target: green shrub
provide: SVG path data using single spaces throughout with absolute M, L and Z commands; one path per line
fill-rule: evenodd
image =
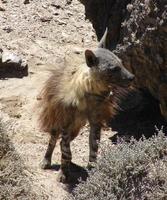
M 99 157 L 96 167 L 90 172 L 89 171 L 89 176 L 86 182 L 81 182 L 75 189 L 73 194 L 66 199 L 75 200 L 167 200 L 167 140 L 161 130 L 158 135 L 151 138 L 147 140 L 142 138 L 139 142 L 132 139 L 130 143 L 126 143 L 123 141 L 118 144 L 114 146 L 110 144 L 104 145 L 101 149 L 101 154 Z

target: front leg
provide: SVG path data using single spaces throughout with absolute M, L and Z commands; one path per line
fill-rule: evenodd
M 72 156 L 70 147 L 71 137 L 70 133 L 68 131 L 64 130 L 62 132 L 62 137 L 60 145 L 61 147 L 61 169 L 60 173 L 58 177 L 58 181 L 61 182 L 65 183 L 69 181 L 70 175 L 70 170 L 69 170 L 71 162 Z
M 92 164 L 95 163 L 97 158 L 98 149 L 98 145 L 100 141 L 101 133 L 101 125 L 99 124 L 91 124 L 90 122 L 90 127 L 89 142 L 89 161 L 88 168 L 94 165 Z

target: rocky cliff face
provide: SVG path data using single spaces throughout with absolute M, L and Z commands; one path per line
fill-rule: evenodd
M 152 95 L 154 97 L 159 100 L 160 108 L 163 115 L 167 120 L 167 0 L 127 0 L 123 1 L 119 0 L 80 0 L 85 6 L 86 17 L 91 21 L 99 39 L 101 38 L 106 27 L 110 28 L 107 38 L 107 44 L 109 49 L 114 51 L 123 61 L 124 65 L 135 74 L 136 78 L 135 84 L 138 88 L 147 89 Z

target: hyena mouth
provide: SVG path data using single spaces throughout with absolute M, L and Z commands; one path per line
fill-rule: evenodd
M 132 85 L 132 81 L 126 80 L 127 81 L 116 82 L 118 81 L 112 82 L 109 84 L 116 87 L 118 86 L 119 87 L 127 88 L 131 86 Z
M 127 80 L 123 82 L 119 85 L 125 88 L 130 87 L 132 85 L 132 81 L 128 80 Z

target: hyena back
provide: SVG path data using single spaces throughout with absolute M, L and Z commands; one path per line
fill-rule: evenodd
M 90 125 L 89 144 L 90 151 L 89 156 L 89 162 L 91 163 L 96 161 L 101 129 L 105 123 L 107 121 L 115 114 L 115 110 L 111 102 L 112 95 L 111 97 L 112 85 L 118 85 L 123 87 L 127 87 L 135 76 L 125 69 L 118 57 L 108 50 L 101 47 L 105 47 L 105 37 L 103 37 L 99 47 L 95 51 L 87 50 L 85 52 L 85 56 L 86 64 L 77 67 L 65 66 L 62 68 L 56 69 L 46 83 L 42 93 L 42 99 L 40 103 L 41 110 L 40 119 L 41 128 L 50 134 L 50 138 L 47 150 L 41 167 L 45 169 L 51 167 L 51 157 L 57 140 L 61 135 L 61 140 L 60 144 L 61 148 L 61 170 L 60 181 L 64 182 L 67 181 L 70 176 L 69 166 L 71 162 L 72 158 L 70 147 L 70 143 L 78 134 L 80 130 L 86 123 L 88 121 Z M 106 36 L 105 32 L 104 36 Z

